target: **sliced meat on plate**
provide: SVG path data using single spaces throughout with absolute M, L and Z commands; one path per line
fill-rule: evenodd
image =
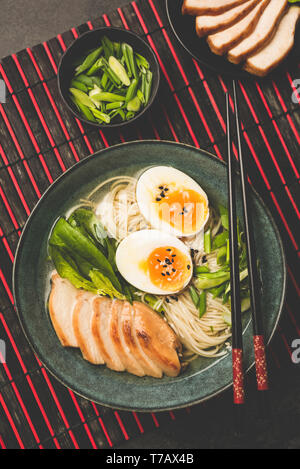
M 50 316 L 53 326 L 60 341 L 64 347 L 78 347 L 78 343 L 73 328 L 73 314 L 79 291 L 66 279 L 61 278 L 55 271 L 51 277 L 52 287 L 49 299 L 49 308 Z
M 182 10 L 183 14 L 195 15 L 195 16 L 204 14 L 213 15 L 217 15 L 222 13 L 232 8 L 242 4 L 248 0 L 184 0 Z
M 91 304 L 94 297 L 93 294 L 86 292 L 80 292 L 78 296 L 77 302 L 74 309 L 73 320 L 73 326 L 78 345 L 81 350 L 84 359 L 93 364 L 98 365 L 104 364 L 104 360 L 99 346 L 95 339 L 94 335 L 92 333 L 92 323 L 94 312 Z
M 124 306 L 120 320 L 120 335 L 123 334 L 124 341 L 130 352 L 134 357 L 143 370 L 144 374 L 151 376 L 152 370 L 151 366 L 148 366 L 147 362 L 145 361 L 141 352 L 140 352 L 134 337 L 133 318 L 133 308 L 129 302 L 125 302 Z
M 176 335 L 166 321 L 145 304 L 138 302 L 133 303 L 135 314 L 134 320 L 136 336 L 145 354 L 159 367 L 160 367 L 167 376 L 178 376 L 181 368 L 178 353 L 181 349 L 181 347 Z
M 300 6 L 292 6 L 283 17 L 273 38 L 268 45 L 256 54 L 248 58 L 244 67 L 246 71 L 259 76 L 265 76 L 281 63 L 290 52 L 294 44 L 296 27 L 300 17 Z
M 158 378 L 162 378 L 163 374 L 162 368 L 155 363 L 147 354 L 143 343 L 141 343 L 137 334 L 135 319 L 135 309 L 132 305 L 131 310 L 131 333 L 134 340 L 134 345 L 138 359 L 139 363 L 141 363 L 144 369 L 147 369 L 146 375 Z
M 211 51 L 218 55 L 224 55 L 227 51 L 247 37 L 251 34 L 258 22 L 261 15 L 267 6 L 270 2 L 270 0 L 263 0 L 255 6 L 253 10 L 249 13 L 241 20 L 229 28 L 225 30 L 209 36 L 207 37 L 207 41 Z
M 226 12 L 219 15 L 205 15 L 197 16 L 196 21 L 196 32 L 199 37 L 203 37 L 223 30 L 231 26 L 237 22 L 241 19 L 253 9 L 261 0 L 248 0 L 247 2 L 237 6 L 231 9 Z
M 113 300 L 106 297 L 96 297 L 92 302 L 92 306 L 94 310 L 94 314 L 92 324 L 92 332 L 98 345 L 99 345 L 103 358 L 108 368 L 117 371 L 124 371 L 125 368 L 117 352 L 114 344 L 111 338 L 110 331 L 112 315 L 112 308 Z
M 131 325 L 132 317 L 131 315 L 132 307 L 129 302 L 123 302 L 121 312 L 119 309 L 118 328 L 119 336 L 120 340 L 120 344 L 122 348 L 124 354 L 122 359 L 126 368 L 128 372 L 138 376 L 143 376 L 147 373 L 146 364 L 144 370 L 143 364 L 144 364 L 142 359 L 138 360 L 140 358 L 138 353 L 135 352 L 137 348 L 131 331 L 132 326 Z
M 233 63 L 238 64 L 246 60 L 246 58 L 262 48 L 270 41 L 275 33 L 278 24 L 284 13 L 288 3 L 287 0 L 271 0 L 271 1 L 262 14 L 253 32 L 249 36 L 228 52 L 228 60 Z
M 164 373 L 169 376 L 177 376 L 181 368 L 178 353 L 182 348 L 172 328 L 155 312 L 143 303 L 135 302 L 132 306 L 128 301 L 113 300 L 107 297 L 97 296 L 85 291 L 76 289 L 68 280 L 62 278 L 55 272 L 51 276 L 52 287 L 49 299 L 50 316 L 55 330 L 63 346 L 68 347 L 79 347 L 85 360 L 95 365 L 106 364 L 108 368 L 117 371 L 126 371 L 138 376 L 151 376 L 160 379 Z
M 125 370 L 129 372 L 140 376 L 144 375 L 143 369 L 139 366 L 134 357 L 124 342 L 124 338 L 120 331 L 119 324 L 121 321 L 121 317 L 124 304 L 124 301 L 115 300 L 112 305 L 112 309 L 110 327 L 109 331 L 111 339 L 115 347 L 115 349 L 118 354 L 120 359 L 124 366 Z

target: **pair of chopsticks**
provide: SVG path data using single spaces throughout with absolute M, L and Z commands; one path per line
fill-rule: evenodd
M 231 299 L 232 321 L 232 360 L 233 374 L 234 404 L 238 419 L 237 423 L 240 429 L 243 425 L 243 411 L 245 400 L 244 380 L 242 319 L 240 294 L 239 261 L 237 226 L 235 176 L 232 153 L 231 122 L 230 98 L 227 91 L 226 99 L 227 137 L 228 163 L 227 169 L 228 185 L 229 238 L 230 246 L 231 272 Z M 266 393 L 268 389 L 268 378 L 265 345 L 262 316 L 260 301 L 260 283 L 255 250 L 254 234 L 250 213 L 249 186 L 246 168 L 241 145 L 241 136 L 236 87 L 235 81 L 233 79 L 233 88 L 234 108 L 238 155 L 239 161 L 243 208 L 245 238 L 246 242 L 251 305 L 253 328 L 253 339 L 256 370 L 256 376 L 257 388 L 260 399 L 264 405 Z

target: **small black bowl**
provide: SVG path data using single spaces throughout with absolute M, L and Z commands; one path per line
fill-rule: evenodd
M 152 106 L 159 88 L 160 78 L 160 71 L 158 62 L 154 53 L 148 44 L 140 37 L 134 33 L 123 29 L 110 27 L 104 27 L 96 30 L 89 31 L 78 38 L 67 50 L 61 59 L 58 71 L 58 84 L 60 93 L 65 103 L 69 109 L 77 118 L 86 123 L 101 128 L 112 128 L 123 127 L 136 121 Z M 99 46 L 101 38 L 105 35 L 111 40 L 117 42 L 125 42 L 132 46 L 134 51 L 142 55 L 148 60 L 153 77 L 151 96 L 147 105 L 133 118 L 127 121 L 107 124 L 103 124 L 92 122 L 82 117 L 70 99 L 70 95 L 69 90 L 71 81 L 74 75 L 74 64 L 78 58 L 88 54 L 88 51 Z

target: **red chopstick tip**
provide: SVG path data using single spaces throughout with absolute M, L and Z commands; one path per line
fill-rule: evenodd
M 265 348 L 264 337 L 261 335 L 255 335 L 253 338 L 256 367 L 257 387 L 258 391 L 267 391 L 269 387 L 268 386 L 268 381 L 267 366 Z
M 244 403 L 244 392 L 243 357 L 243 349 L 232 349 L 233 374 L 233 383 L 234 399 L 234 403 L 239 405 Z

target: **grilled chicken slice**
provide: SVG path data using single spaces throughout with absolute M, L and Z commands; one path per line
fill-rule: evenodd
M 177 351 L 180 351 L 181 347 L 176 335 L 169 325 L 155 312 L 146 305 L 139 302 L 134 302 L 133 304 L 135 312 L 134 321 L 136 336 L 145 354 L 168 376 L 173 377 L 178 376 L 181 367 Z
M 196 31 L 198 36 L 202 37 L 222 31 L 236 23 L 240 20 L 252 10 L 261 0 L 248 0 L 247 2 L 237 6 L 219 15 L 205 15 L 197 16 L 196 21 Z
M 262 13 L 267 6 L 271 0 L 263 0 L 256 5 L 252 11 L 241 20 L 229 28 L 225 30 L 209 36 L 207 37 L 207 41 L 211 51 L 218 55 L 223 55 L 234 46 L 239 43 L 245 38 L 249 36 L 252 32 L 257 24 Z
M 120 359 L 124 366 L 125 370 L 131 373 L 139 376 L 143 376 L 144 374 L 143 370 L 138 364 L 123 340 L 123 336 L 121 337 L 119 325 L 124 304 L 124 301 L 115 300 L 112 306 L 110 327 L 110 331 L 109 329 L 111 339 L 115 347 L 115 349 L 118 354 Z
M 190 15 L 196 15 L 195 16 L 204 14 L 209 15 L 217 15 L 229 10 L 230 9 L 242 4 L 248 0 L 184 0 L 182 9 L 182 13 Z
M 268 74 L 284 60 L 291 50 L 294 44 L 295 34 L 297 24 L 300 18 L 300 6 L 292 6 L 283 17 L 271 42 L 264 48 L 256 54 L 248 58 L 244 66 L 245 70 L 258 76 L 265 76 Z
M 92 324 L 92 332 L 98 345 L 99 345 L 103 358 L 108 368 L 117 371 L 124 371 L 125 368 L 117 352 L 114 344 L 111 338 L 110 331 L 111 325 L 113 300 L 106 297 L 95 297 L 92 303 L 94 314 Z
M 157 371 L 157 369 L 152 367 L 142 353 L 139 348 L 134 336 L 133 315 L 133 308 L 129 302 L 125 302 L 122 312 L 120 320 L 120 328 L 123 334 L 124 339 L 125 343 L 129 350 L 131 354 L 135 359 L 137 363 L 143 371 L 144 375 L 146 375 L 160 378 L 162 376 L 162 372 Z
M 49 308 L 50 316 L 53 326 L 60 341 L 64 347 L 78 347 L 78 343 L 73 328 L 73 314 L 75 305 L 77 300 L 78 290 L 66 279 L 61 278 L 55 271 L 51 276 L 52 288 L 49 299 Z
M 145 374 L 156 378 L 161 378 L 163 375 L 162 369 L 154 363 L 152 359 L 148 357 L 144 350 L 139 341 L 136 333 L 135 322 L 135 308 L 131 305 L 130 311 L 130 315 L 131 319 L 130 326 L 128 321 L 127 324 L 127 329 L 129 326 L 130 330 L 128 328 L 126 332 L 131 334 L 131 343 L 132 351 L 138 361 L 142 366 L 145 371 Z
M 120 342 L 120 347 L 118 351 L 120 354 L 122 350 L 122 360 L 126 369 L 128 372 L 138 376 L 143 376 L 147 373 L 147 369 L 143 367 L 143 360 L 141 359 L 138 360 L 139 356 L 136 352 L 135 343 L 134 339 L 131 332 L 131 315 L 132 307 L 129 302 L 120 302 L 121 306 L 118 311 L 118 331 Z
M 275 33 L 278 24 L 284 13 L 287 6 L 287 0 L 271 0 L 271 1 L 262 14 L 255 28 L 251 34 L 228 52 L 228 60 L 234 64 L 238 64 L 246 60 L 251 55 L 263 48 L 272 38 Z
M 91 303 L 95 296 L 91 293 L 85 292 L 80 292 L 74 309 L 73 318 L 73 327 L 79 348 L 80 348 L 84 359 L 95 365 L 100 365 L 105 363 L 99 346 L 95 339 L 94 335 L 92 333 L 92 321 L 94 313 Z
M 177 352 L 181 350 L 180 344 L 175 334 L 168 324 L 156 313 L 143 303 L 135 302 L 132 306 L 128 301 L 113 300 L 109 298 L 94 295 L 88 292 L 76 289 L 68 280 L 61 278 L 55 271 L 52 275 L 52 288 L 49 300 L 49 307 L 51 319 L 55 330 L 63 346 L 74 347 L 79 347 L 85 360 L 95 365 L 106 364 L 108 368 L 117 371 L 127 371 L 138 376 L 151 376 L 160 379 L 164 373 L 169 376 L 177 376 L 181 368 Z

